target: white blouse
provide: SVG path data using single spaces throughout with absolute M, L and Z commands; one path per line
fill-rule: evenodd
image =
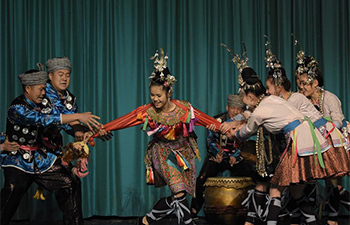
M 312 122 L 314 122 L 319 119 L 322 118 L 322 114 L 318 111 L 306 96 L 300 93 L 292 93 L 290 97 L 286 100 L 297 109 L 304 115 L 309 117 Z
M 253 112 L 249 118 L 246 125 L 241 128 L 236 134 L 237 138 L 244 140 L 248 138 L 255 133 L 256 133 L 259 126 L 263 126 L 267 131 L 273 134 L 281 132 L 285 126 L 299 119 L 300 124 L 291 131 L 286 134 L 286 138 L 291 138 L 297 146 L 299 156 L 313 155 L 315 143 L 311 131 L 313 131 L 321 147 L 321 153 L 331 148 L 327 141 L 318 130 L 310 126 L 308 121 L 304 119 L 304 115 L 297 109 L 285 100 L 277 96 L 269 96 L 264 98 Z
M 324 91 L 324 95 L 322 104 L 322 108 L 324 115 L 325 116 L 329 116 L 333 121 L 333 122 L 339 130 L 342 126 L 342 122 L 344 119 L 345 118 L 342 111 L 341 103 L 338 97 L 334 94 L 328 91 Z

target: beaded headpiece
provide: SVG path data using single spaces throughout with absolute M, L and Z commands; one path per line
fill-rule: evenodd
M 297 39 L 294 40 L 294 45 L 299 45 L 300 49 L 298 53 L 297 54 L 296 59 L 298 66 L 297 65 L 296 75 L 296 77 L 298 73 L 301 74 L 307 73 L 308 78 L 307 82 L 312 82 L 316 77 L 317 76 L 316 71 L 318 68 L 318 63 L 314 57 L 312 56 L 308 56 L 310 59 L 310 63 L 309 61 L 306 65 L 306 59 L 305 52 L 301 49 L 300 44 Z
M 282 72 L 281 68 L 283 68 L 282 64 L 272 52 L 271 47 L 269 49 L 269 44 L 270 44 L 268 39 L 269 39 L 267 35 L 263 35 L 266 39 L 265 45 L 266 53 L 265 59 L 266 63 L 266 68 L 270 68 L 273 72 L 273 81 L 276 86 L 278 86 L 282 84 L 283 80 L 282 76 Z
M 166 54 L 164 57 L 164 51 L 161 47 L 160 50 L 160 52 L 161 54 L 159 59 L 159 54 L 157 49 L 156 52 L 153 57 L 149 58 L 152 60 L 154 60 L 154 69 L 152 73 L 149 77 L 149 79 L 153 79 L 156 77 L 157 73 L 160 73 L 160 81 L 164 81 L 163 85 L 164 84 L 166 86 L 170 86 L 170 87 L 177 81 L 175 77 L 171 75 L 168 69 L 167 68 L 167 61 L 168 57 Z

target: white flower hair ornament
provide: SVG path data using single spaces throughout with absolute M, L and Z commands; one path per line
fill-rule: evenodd
M 172 86 L 177 80 L 176 79 L 173 75 L 171 75 L 167 66 L 167 62 L 168 56 L 166 55 L 164 55 L 164 51 L 161 47 L 160 50 L 160 59 L 159 56 L 158 50 L 156 50 L 155 54 L 149 59 L 154 60 L 154 69 L 152 73 L 149 77 L 149 79 L 155 79 L 158 72 L 159 74 L 160 72 L 159 79 L 160 81 L 164 81 L 164 85 L 168 87 L 168 86 Z M 163 74 L 166 73 L 168 74 Z

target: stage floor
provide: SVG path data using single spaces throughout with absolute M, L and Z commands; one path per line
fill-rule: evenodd
M 85 220 L 85 225 L 137 225 L 137 218 L 133 217 L 128 218 L 124 217 L 125 218 L 115 217 L 94 217 L 86 219 Z M 38 221 L 33 222 L 27 221 L 13 221 L 9 224 L 12 225 L 62 225 L 62 222 L 58 221 L 52 222 L 54 221 L 36 222 Z M 175 217 L 171 216 L 166 218 L 161 221 L 156 222 L 151 225 L 179 225 L 177 224 L 177 220 Z M 201 217 L 194 222 L 198 225 L 221 225 L 223 224 L 213 223 L 207 222 L 204 217 Z M 339 225 L 350 225 L 350 217 L 346 216 L 342 216 L 339 220 Z M 282 220 L 277 224 L 282 225 L 287 225 L 290 223 L 287 221 Z M 324 218 L 320 225 L 325 225 L 325 219 L 327 218 Z M 244 223 L 242 223 L 236 223 L 233 225 L 240 225 Z

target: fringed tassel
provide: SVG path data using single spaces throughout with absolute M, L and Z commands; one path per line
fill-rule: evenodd
M 185 164 L 181 157 L 177 154 L 176 153 L 177 164 L 181 167 L 185 166 Z
M 200 153 L 198 149 L 195 149 L 195 155 L 199 162 L 201 162 L 201 158 Z
M 148 123 L 148 117 L 146 117 L 145 122 L 144 122 L 142 130 L 145 131 L 146 131 Z
M 191 119 L 189 125 L 189 132 L 192 132 L 194 130 L 195 124 L 199 119 L 197 118 L 193 118 L 195 119 Z
M 185 123 L 189 123 L 191 119 L 191 113 L 189 110 Z
M 193 105 L 190 105 L 191 119 L 194 119 L 195 118 L 194 109 L 192 106 Z
M 176 156 L 177 164 L 185 170 L 185 171 L 189 169 L 190 167 L 189 163 L 188 162 L 182 154 L 178 152 L 174 152 L 174 153 Z
M 45 195 L 44 197 L 43 190 L 40 188 L 38 188 L 34 196 L 33 197 L 34 199 L 41 200 L 45 200 Z
M 149 184 L 154 184 L 154 175 L 152 167 L 147 166 L 146 169 L 146 183 Z
M 142 114 L 141 112 L 137 114 L 137 120 L 142 120 L 143 119 Z
M 170 131 L 165 135 L 164 136 L 166 139 L 171 140 L 175 140 L 175 129 L 173 126 Z
M 158 127 L 152 130 L 147 131 L 147 135 L 150 136 L 151 136 L 159 131 L 160 127 Z
M 189 135 L 187 128 L 185 123 L 183 123 L 183 135 L 184 137 L 188 137 Z

